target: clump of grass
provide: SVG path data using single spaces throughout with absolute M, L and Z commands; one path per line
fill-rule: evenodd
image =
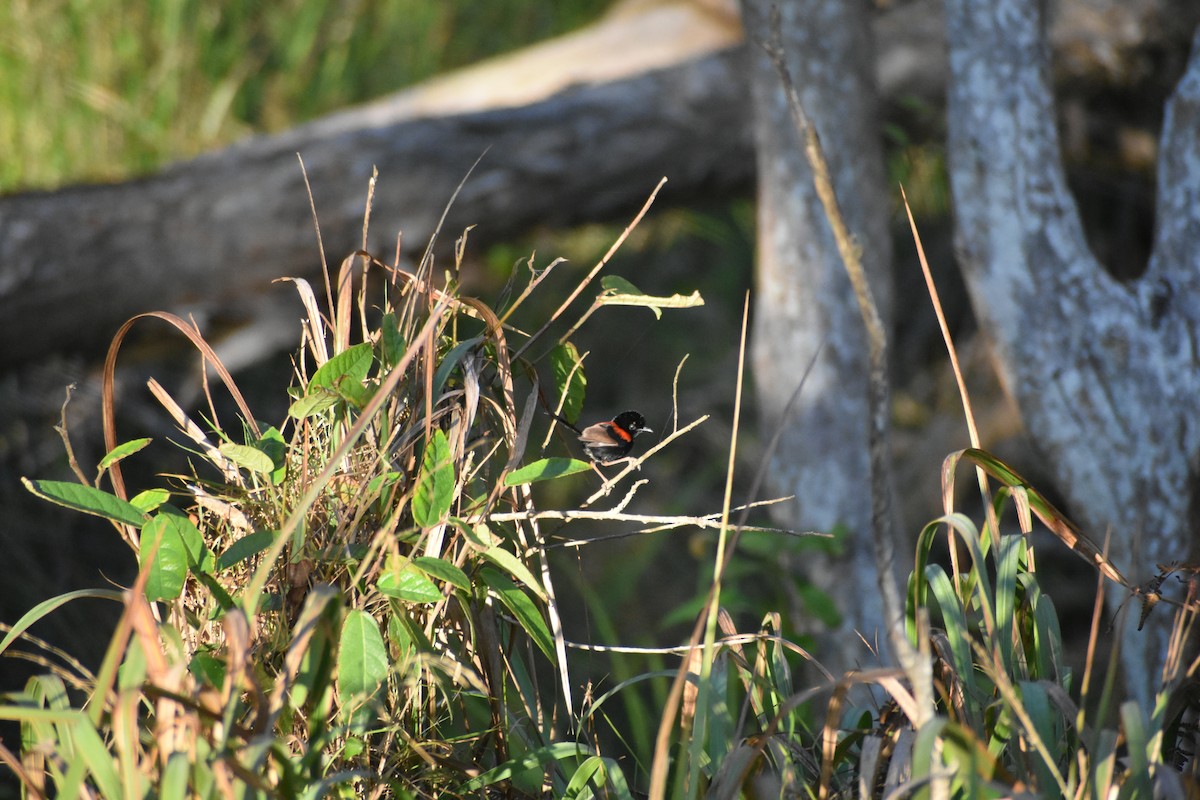
M 168 313 L 145 314 L 121 328 L 106 360 L 104 410 L 108 453 L 91 476 L 73 461 L 79 482 L 26 481 L 28 489 L 53 502 L 106 518 L 139 561 L 138 578 L 129 589 L 82 591 L 47 600 L 14 624 L 0 644 L 1 654 L 23 641 L 47 670 L 4 698 L 0 718 L 21 723 L 21 751 L 0 750 L 31 796 L 478 796 L 631 797 L 644 782 L 653 796 L 972 797 L 1132 797 L 1181 791 L 1197 784 L 1191 687 L 1200 664 L 1185 653 L 1198 610 L 1192 598 L 1176 604 L 1176 646 L 1154 709 L 1116 700 L 1114 660 L 1104 669 L 1090 658 L 1082 680 L 1065 666 L 1057 613 L 1039 582 L 1029 533 L 1034 514 L 1110 580 L 1125 581 L 1103 553 L 1006 464 L 976 447 L 951 455 L 943 472 L 947 499 L 960 460 L 977 465 L 986 514 L 979 523 L 947 506 L 921 533 L 905 600 L 902 636 L 930 667 L 927 686 L 914 685 L 913 672 L 879 667 L 798 686 L 796 664 L 818 658 L 784 636 L 783 616 L 766 610 L 756 631 L 740 631 L 721 603 L 743 522 L 735 523 L 730 479 L 721 511 L 691 518 L 644 515 L 625 511 L 646 478 L 624 486 L 643 461 L 703 420 L 679 426 L 573 510 L 539 509 L 533 484 L 591 470 L 581 461 L 535 453 L 534 423 L 545 408 L 575 419 L 583 405 L 586 373 L 569 336 L 608 304 L 685 308 L 699 297 L 647 297 L 626 281 L 608 278 L 578 318 L 567 317 L 630 229 L 532 335 L 516 327 L 517 312 L 557 262 L 537 272 L 531 259 L 520 269 L 525 286 L 500 310 L 458 292 L 454 277 L 467 240 L 439 281 L 431 248 L 413 275 L 361 251 L 351 254 L 321 290 L 296 280 L 307 314 L 286 420 L 260 422 L 196 327 Z M 618 685 L 580 696 L 558 607 L 543 523 L 599 519 L 648 531 L 691 526 L 718 530 L 710 594 L 699 603 L 692 640 L 680 647 L 643 651 L 650 659 L 680 658 L 679 668 L 639 672 L 625 663 Z M 190 444 L 191 470 L 133 494 L 120 466 L 151 443 L 145 439 L 121 442 L 114 427 L 113 375 L 125 332 L 148 317 L 171 324 L 193 343 L 241 409 L 237 421 L 223 425 L 211 400 L 199 423 L 153 380 L 149 386 Z M 96 673 L 27 634 L 32 623 L 83 595 L 108 598 L 124 608 L 106 657 Z M 638 717 L 659 732 L 622 730 L 609 706 L 645 680 L 663 686 L 658 707 Z M 611 735 L 638 747 L 626 762 L 604 744 Z M 948 568 L 931 557 L 943 531 L 952 557 Z M 1166 573 L 1154 587 L 1129 587 L 1153 602 Z M 1000 527 L 1015 508 L 1019 533 Z M 1092 640 L 1101 635 L 1099 591 Z M 878 687 L 865 701 L 855 687 Z
M 527 796 L 581 792 L 589 784 L 630 797 L 615 760 L 601 755 L 582 728 L 541 527 L 545 517 L 648 521 L 622 511 L 636 485 L 614 511 L 539 512 L 530 484 L 592 470 L 572 457 L 537 458 L 532 427 L 551 408 L 574 419 L 582 408 L 586 383 L 581 359 L 567 337 L 605 305 L 688 306 L 700 297 L 648 297 L 627 281 L 605 279 L 590 308 L 568 326 L 569 301 L 585 292 L 629 230 L 538 332 L 528 335 L 507 322 L 550 271 L 524 266 L 526 286 L 500 311 L 458 292 L 455 279 L 467 238 L 458 240 L 455 262 L 437 281 L 432 244 L 416 273 L 407 274 L 361 250 L 345 259 L 322 291 L 295 280 L 307 314 L 285 421 L 258 421 L 217 357 L 194 325 L 167 313 L 142 314 L 119 330 L 106 361 L 104 411 L 108 454 L 91 477 L 75 464 L 79 483 L 25 481 L 31 491 L 53 502 L 109 519 L 140 563 L 137 582 L 125 591 L 83 592 L 46 601 L 14 625 L 0 646 L 7 650 L 36 620 L 79 595 L 101 596 L 124 604 L 124 613 L 99 673 L 51 656 L 52 668 L 9 698 L 0 715 L 22 723 L 23 757 L 0 750 L 32 792 L 102 796 L 255 793 L 301 797 L 332 789 L 349 796 L 467 795 L 499 782 Z M 191 471 L 134 494 L 126 487 L 120 464 L 147 446 L 150 440 L 119 441 L 114 422 L 113 376 L 124 334 L 150 317 L 167 322 L 191 340 L 242 411 L 235 424 L 220 423 L 206 378 L 207 419 L 197 422 L 154 380 L 149 386 L 189 442 Z M 605 482 L 592 505 L 619 489 L 648 453 Z M 559 320 L 569 333 L 550 342 L 546 332 Z M 684 426 L 656 445 L 661 448 L 693 426 Z

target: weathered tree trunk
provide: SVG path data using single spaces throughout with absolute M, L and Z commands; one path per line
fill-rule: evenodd
M 1157 235 L 1148 270 L 1138 279 L 1121 284 L 1108 275 L 1089 251 L 1061 164 L 1041 7 L 1037 0 L 948 0 L 947 25 L 952 75 L 949 96 L 949 155 L 961 261 L 977 316 L 999 353 L 1007 386 L 1017 399 L 1024 421 L 1076 516 L 1098 542 L 1111 535 L 1110 555 L 1134 584 L 1154 576 L 1157 564 L 1189 558 L 1200 516 L 1197 475 L 1200 452 L 1200 371 L 1197 367 L 1200 322 L 1200 39 L 1194 42 L 1188 70 L 1170 102 L 1161 141 Z M 1136 601 L 1121 630 L 1122 657 L 1130 693 L 1147 708 L 1166 652 L 1171 612 L 1161 607 L 1138 633 Z M 1108 595 L 1114 605 L 1127 600 L 1128 592 L 1114 585 Z
M 773 64 L 756 42 L 771 42 L 770 0 L 744 0 L 743 17 L 749 42 L 758 157 L 758 245 L 753 358 L 765 431 L 782 425 L 784 431 L 770 467 L 774 490 L 797 498 L 782 512 L 793 525 L 830 531 L 842 526 L 848 534 L 837 555 L 815 556 L 795 568 L 834 599 L 843 615 L 842 625 L 828 635 L 820 652 L 835 671 L 863 662 L 865 654 L 855 630 L 870 639 L 883 620 L 871 540 L 870 470 L 868 457 L 867 346 L 862 317 L 842 264 Z M 872 288 L 887 320 L 891 291 L 888 203 L 877 114 L 868 3 L 855 0 L 807 0 L 780 5 L 780 42 L 806 114 L 822 140 L 843 214 L 862 249 Z M 825 345 L 789 419 L 783 413 L 807 365 L 824 340 Z

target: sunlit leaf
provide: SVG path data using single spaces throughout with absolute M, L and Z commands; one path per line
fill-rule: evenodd
M 455 471 L 448 442 L 444 432 L 438 428 L 426 447 L 412 502 L 413 517 L 416 524 L 424 528 L 436 525 L 444 519 L 452 504 L 455 484 Z
M 368 341 L 352 346 L 332 357 L 313 374 L 308 386 L 309 393 L 318 388 L 331 389 L 344 397 L 351 384 L 357 384 L 360 388 L 367 375 L 374 360 L 373 347 Z
M 441 580 L 449 583 L 460 589 L 470 590 L 470 583 L 465 573 L 455 565 L 442 559 L 424 556 L 413 558 L 413 565 L 430 575 Z
M 292 403 L 288 410 L 288 415 L 295 419 L 301 420 L 309 418 L 337 405 L 340 397 L 333 391 L 324 387 L 318 387 L 314 389 L 310 388 L 309 393 Z
M 407 563 L 398 569 L 392 569 L 383 573 L 377 583 L 378 590 L 385 595 L 402 600 L 421 603 L 436 602 L 442 598 L 441 591 L 423 571 L 411 563 Z
M 156 515 L 143 527 L 139 555 L 139 566 L 149 572 L 146 584 L 146 598 L 152 601 L 176 599 L 182 593 L 188 568 L 188 554 L 180 530 L 182 524 L 178 516 L 160 513 Z M 152 562 L 147 565 L 147 559 L 152 558 Z
M 266 476 L 270 475 L 274 469 L 274 465 L 270 456 L 256 447 L 226 442 L 221 444 L 219 450 L 225 457 L 238 466 L 251 472 Z
M 512 486 L 553 479 L 588 471 L 592 468 L 585 462 L 575 459 L 563 457 L 553 457 L 539 460 L 509 473 L 505 476 L 504 482 L 505 486 Z
M 338 656 L 337 688 L 343 704 L 367 698 L 374 694 L 387 676 L 388 666 L 386 648 L 377 622 L 369 613 L 358 609 L 352 609 L 347 614 L 343 623 L 339 639 Z
M 36 481 L 22 478 L 22 483 L 32 493 L 48 501 L 76 510 L 110 519 L 136 527 L 142 526 L 149 517 L 132 504 L 104 491 L 93 487 L 71 482 L 40 480 Z
M 152 438 L 140 438 L 116 446 L 107 454 L 103 458 L 98 465 L 100 470 L 106 470 L 115 463 L 143 449 L 151 443 Z

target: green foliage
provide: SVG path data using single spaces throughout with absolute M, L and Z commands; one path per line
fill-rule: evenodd
M 0 153 L 0 193 L 76 180 L 117 180 L 231 142 L 250 133 L 280 129 L 351 104 L 368 100 L 448 69 L 578 27 L 600 15 L 610 0 L 579 0 L 550 4 L 535 0 L 496 0 L 483 4 L 462 0 L 361 0 L 348 4 L 323 0 L 288 0 L 267 4 L 243 0 L 156 0 L 133 4 L 116 0 L 14 0 L 0 4 Z
M 19 620 L 0 645 L 0 653 L 29 637 L 29 627 L 67 602 L 86 596 L 117 600 L 125 610 L 104 662 L 94 676 L 68 661 L 5 697 L 0 717 L 20 722 L 30 781 L 60 796 L 254 796 L 267 797 L 464 795 L 497 784 L 522 795 L 633 796 L 620 767 L 575 729 L 569 665 L 530 483 L 567 479 L 591 467 L 572 458 L 528 458 L 529 428 L 543 402 L 529 390 L 516 391 L 509 332 L 483 303 L 428 289 L 432 263 L 414 275 L 398 275 L 382 297 L 337 303 L 328 317 L 311 313 L 285 420 L 276 427 L 256 421 L 244 405 L 240 432 L 175 419 L 193 440 L 190 473 L 143 490 L 129 502 L 121 466 L 148 446 L 146 439 L 110 443 L 95 485 L 26 480 L 28 490 L 49 501 L 108 519 L 139 560 L 139 579 L 128 591 L 69 594 L 41 604 Z M 583 367 L 575 356 L 567 392 L 582 402 Z M 560 367 L 553 358 L 548 365 L 521 361 L 522 376 Z M 354 313 L 362 307 L 379 308 L 379 328 Z M 576 353 L 565 339 L 552 352 Z

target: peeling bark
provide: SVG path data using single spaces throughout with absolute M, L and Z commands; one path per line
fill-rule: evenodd
M 948 0 L 947 17 L 951 78 L 948 102 L 950 168 L 961 263 L 977 316 L 999 353 L 1007 387 L 1017 399 L 1024 421 L 1076 516 L 1099 543 L 1111 534 L 1110 556 L 1134 584 L 1154 576 L 1157 564 L 1188 558 L 1196 522 L 1197 459 L 1200 454 L 1200 373 L 1197 369 L 1200 263 L 1200 41 L 1195 42 L 1188 70 L 1170 102 L 1161 144 L 1158 235 L 1148 271 L 1136 281 L 1121 284 L 1107 274 L 1088 249 L 1075 203 L 1064 178 L 1049 73 L 1049 59 L 1040 4 L 1034 0 L 997 4 L 988 0 Z M 1171 613 L 1161 607 L 1138 633 L 1136 612 L 1128 616 L 1121 631 L 1122 657 L 1130 693 L 1147 709 L 1166 653 Z M 1110 588 L 1113 606 L 1128 599 L 1124 589 Z

